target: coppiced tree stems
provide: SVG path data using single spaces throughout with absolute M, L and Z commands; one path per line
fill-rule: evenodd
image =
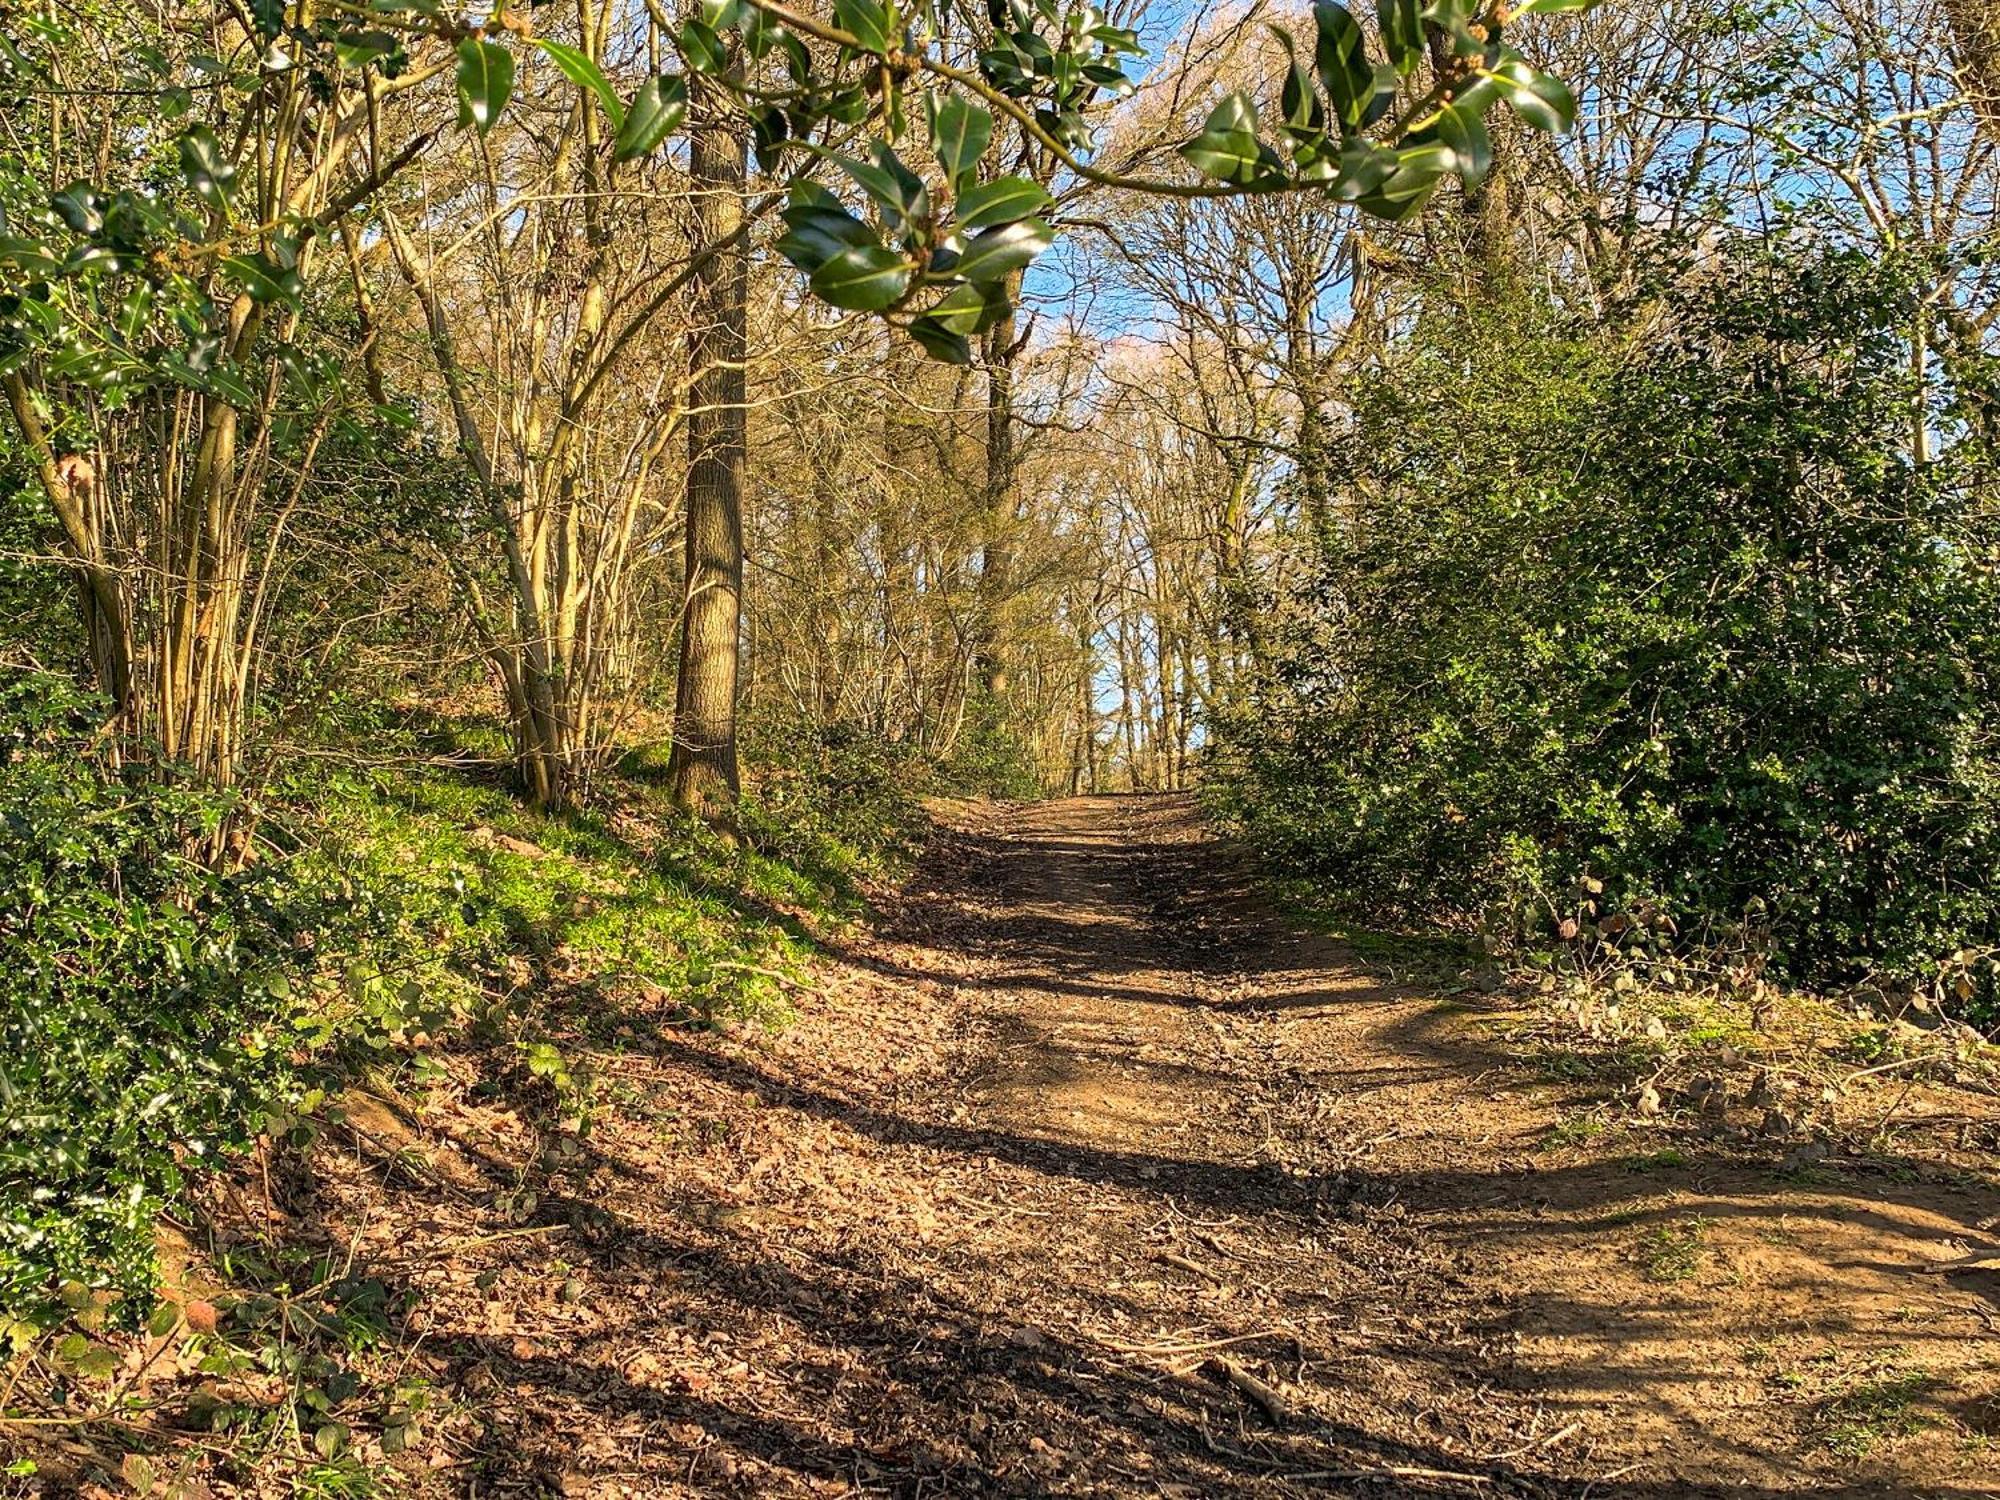
M 136 711 L 132 637 L 125 583 L 109 558 L 101 508 L 90 504 L 95 486 L 94 472 L 71 456 L 67 461 L 56 454 L 26 383 L 16 372 L 4 376 L 4 388 L 12 412 L 64 534 L 80 582 L 80 597 L 96 680 L 122 720 Z

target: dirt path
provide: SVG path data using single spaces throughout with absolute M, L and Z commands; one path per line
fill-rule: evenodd
M 1288 931 L 1246 892 L 1240 870 L 1178 799 L 1088 799 L 966 815 L 938 898 L 951 909 L 929 962 L 955 971 L 994 1047 L 959 1116 L 1001 1134 L 1050 1222 L 1047 1236 L 1012 1248 L 997 1283 L 1038 1288 L 1023 1323 L 1075 1337 L 1078 1358 L 1116 1361 L 1176 1430 L 1049 1437 L 1076 1466 L 1058 1489 L 1121 1488 L 1101 1445 L 1125 1442 L 1129 1480 L 1175 1476 L 1197 1493 L 1351 1485 L 1598 1494 L 2000 1493 L 2000 1406 L 1992 1275 L 1948 1285 L 1914 1269 L 1960 1251 L 1971 1224 L 2000 1207 L 1989 1180 L 1884 1159 L 1814 1184 L 1678 1140 L 1686 1131 L 1552 1160 L 1545 1142 L 1587 1093 L 1535 1076 L 1479 1023 L 1506 1009 L 1383 988 L 1331 943 Z M 1260 1386 L 1283 1406 L 1273 1423 Z
M 387 1282 L 418 1368 L 440 1393 L 433 1449 L 411 1492 L 501 1495 L 1512 1495 L 1604 1500 L 1704 1496 L 2000 1494 L 2000 1277 L 1923 1275 L 1921 1268 L 1992 1240 L 1976 1227 L 2000 1208 L 1993 1175 L 1904 1140 L 1868 1158 L 1789 1163 L 1673 1113 L 1646 1122 L 1607 1112 L 1590 1080 L 1552 1076 L 1509 1037 L 1517 1006 L 1380 985 L 1326 941 L 1289 933 L 1248 894 L 1240 870 L 1176 798 L 957 807 L 884 931 L 830 961 L 790 1029 L 720 1040 L 627 1017 L 591 1056 L 609 1090 L 586 1147 L 553 1147 L 503 1100 L 464 1097 L 386 1113 L 308 1192 L 328 1236 Z

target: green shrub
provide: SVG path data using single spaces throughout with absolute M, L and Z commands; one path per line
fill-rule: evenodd
M 864 727 L 842 724 L 822 725 L 793 720 L 756 722 L 747 737 L 746 757 L 754 767 L 742 817 L 746 831 L 761 851 L 844 880 L 860 866 L 902 848 L 923 819 L 919 800 L 934 780 L 932 770 L 913 747 L 886 743 Z
M 1923 468 L 1909 460 L 1915 406 L 1907 336 L 1916 298 L 1895 267 L 1829 252 L 1728 255 L 1612 328 L 1573 320 L 1544 305 L 1508 301 L 1427 318 L 1356 395 L 1354 433 L 1340 461 L 1350 514 L 1274 627 L 1283 646 L 1248 711 L 1219 726 L 1219 799 L 1267 846 L 1368 915 L 1546 933 L 1598 882 L 1587 916 L 1658 906 L 1689 940 L 1729 923 L 1767 928 L 1777 969 L 1801 982 L 1964 980 L 1965 958 L 2000 944 L 2000 709 L 1994 693 L 2000 657 L 2000 537 L 1988 451 L 1947 407 L 1930 411 L 1943 453 Z
M 39 1317 L 67 1281 L 125 1294 L 124 1310 L 143 1316 L 154 1277 L 154 1225 L 203 1170 L 224 1165 L 262 1136 L 300 1137 L 320 1099 L 359 1061 L 387 1055 L 470 1015 L 518 1051 L 523 1071 L 558 1083 L 563 1118 L 582 1128 L 588 1091 L 563 1058 L 564 1037 L 615 1017 L 620 996 L 664 996 L 690 1020 L 781 1008 L 779 974 L 797 964 L 804 940 L 770 903 L 817 914 L 852 904 L 854 875 L 897 849 L 918 820 L 916 763 L 855 734 L 793 730 L 766 748 L 772 760 L 744 814 L 755 848 L 736 850 L 671 814 L 639 764 L 618 791 L 621 809 L 546 817 L 526 809 L 496 781 L 449 768 L 302 761 L 253 799 L 180 784 L 160 765 L 117 772 L 94 752 L 105 708 L 52 677 L 32 676 L 0 690 L 0 1050 L 0 1313 Z M 480 729 L 416 719 L 378 725 L 377 746 L 464 740 Z M 231 829 L 249 856 L 222 870 L 206 857 Z
M 951 752 L 940 760 L 935 770 L 940 790 L 956 794 L 1032 801 L 1046 792 L 1036 767 L 1033 752 L 1011 717 L 1009 704 L 988 693 L 977 693 L 967 705 L 964 721 Z
M 33 677 L 11 684 L 0 703 L 5 748 L 0 764 L 0 895 L 0 1028 L 0 1306 L 30 1311 L 60 1280 L 73 1279 L 132 1292 L 152 1282 L 153 1219 L 193 1169 L 225 1159 L 290 1112 L 309 1087 L 304 1065 L 325 1043 L 339 1013 L 308 1001 L 328 951 L 354 950 L 367 915 L 354 905 L 352 888 L 257 862 L 225 875 L 197 855 L 243 807 L 227 794 L 107 770 L 88 752 L 103 706 L 79 697 L 57 679 Z

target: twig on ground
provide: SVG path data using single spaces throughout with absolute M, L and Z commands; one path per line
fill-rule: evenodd
M 1644 1460 L 1625 1465 L 1594 1477 L 1586 1483 L 1578 1500 L 1587 1500 L 1598 1485 L 1612 1481 L 1643 1467 Z
M 1550 1434 L 1532 1441 L 1524 1445 L 1504 1452 L 1482 1455 L 1480 1462 L 1493 1462 L 1515 1458 L 1545 1447 L 1552 1446 L 1583 1429 L 1579 1422 L 1570 1424 Z
M 469 1237 L 452 1239 L 443 1242 L 432 1251 L 432 1255 L 454 1252 L 512 1239 L 571 1230 L 573 1226 L 566 1222 L 522 1227 Z
M 1290 1410 L 1281 1393 L 1234 1361 L 1224 1357 L 1217 1357 L 1213 1363 L 1228 1382 L 1260 1408 L 1274 1425 L 1282 1426 L 1290 1417 Z
M 1162 1251 L 1155 1254 L 1153 1258 L 1162 1263 L 1174 1266 L 1200 1276 L 1219 1286 L 1227 1285 L 1226 1280 L 1221 1275 L 1186 1256 L 1170 1251 Z
M 1903 1068 L 1946 1060 L 1947 1053 L 1930 1053 L 1901 1059 L 1888 1063 L 1860 1069 L 1844 1075 L 1839 1083 L 1842 1088 L 1862 1078 L 1899 1070 Z
M 1089 1337 L 1102 1346 L 1118 1351 L 1152 1356 L 1169 1357 L 1204 1352 L 1268 1338 L 1291 1338 L 1290 1334 L 1278 1329 L 1265 1329 L 1218 1339 L 1182 1342 L 1142 1343 L 1128 1342 L 1097 1333 L 1088 1333 Z
M 795 976 L 776 969 L 740 962 L 716 960 L 709 965 L 716 969 L 753 974 L 816 996 L 825 994 L 822 989 Z

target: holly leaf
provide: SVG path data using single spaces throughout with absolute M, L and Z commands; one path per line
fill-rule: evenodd
M 254 255 L 225 257 L 220 263 L 222 268 L 255 302 L 267 304 L 275 302 L 282 303 L 296 310 L 300 307 L 303 290 L 302 281 L 297 269 L 282 267 L 265 254 L 259 253 Z
M 11 266 L 23 273 L 23 279 L 32 281 L 58 275 L 62 268 L 62 260 L 47 243 L 27 236 L 0 236 L 0 262 Z
M 942 326 L 937 319 L 927 315 L 914 320 L 909 326 L 909 333 L 931 358 L 950 364 L 965 366 L 971 364 L 971 351 L 969 342 L 965 337 Z
M 834 9 L 836 26 L 853 36 L 866 51 L 885 54 L 890 49 L 894 36 L 892 15 L 888 6 L 875 0 L 835 0 Z
M 930 214 L 930 200 L 927 187 L 888 146 L 878 143 L 873 164 L 848 157 L 836 158 L 840 166 L 881 207 L 885 224 L 894 232 L 902 233 Z
M 1207 177 L 1235 185 L 1254 186 L 1266 183 L 1282 174 L 1282 165 L 1273 153 L 1257 139 L 1257 112 L 1248 95 L 1240 91 L 1228 95 L 1212 112 L 1200 134 L 1180 148 L 1180 154 Z
M 614 141 L 614 159 L 623 162 L 650 154 L 678 127 L 685 115 L 687 96 L 686 81 L 678 75 L 668 74 L 649 78 L 636 89 Z
M 1422 15 L 1422 0 L 1378 0 L 1378 17 L 1384 45 L 1391 63 L 1399 75 L 1406 76 L 1414 70 L 1424 55 L 1425 43 Z
M 966 190 L 991 138 L 994 121 L 990 112 L 955 95 L 950 95 L 934 109 L 932 121 L 933 149 L 956 194 Z
M 725 63 L 725 50 L 717 31 L 697 17 L 691 17 L 682 27 L 679 36 L 680 49 L 689 69 L 699 74 L 711 74 L 720 70 Z
M 459 44 L 456 83 L 460 104 L 459 126 L 471 125 L 482 138 L 497 121 L 511 95 L 514 78 L 514 59 L 506 47 L 474 38 L 467 38 Z
M 1361 127 L 1375 95 L 1374 69 L 1368 58 L 1364 34 L 1352 14 L 1341 4 L 1325 3 L 1314 5 L 1317 34 L 1315 66 L 1334 113 L 1349 133 Z
M 1516 54 L 1502 59 L 1489 76 L 1499 85 L 1507 101 L 1523 121 L 1533 127 L 1552 134 L 1565 133 L 1573 125 L 1577 108 L 1574 95 L 1560 79 L 1538 71 Z
M 1455 170 L 1468 188 L 1475 187 L 1484 180 L 1492 165 L 1492 145 L 1485 122 L 1477 110 L 1455 101 L 1442 107 L 1434 128 L 1436 138 L 1451 150 L 1455 159 Z
M 958 334 L 982 333 L 999 322 L 1011 307 L 1002 283 L 990 282 L 982 285 L 968 283 L 954 288 L 924 315 L 944 330 Z
M 1394 222 L 1407 222 L 1420 212 L 1444 176 L 1455 169 L 1456 157 L 1451 148 L 1440 142 L 1424 142 L 1393 151 L 1395 166 L 1377 187 L 1356 197 L 1357 206 L 1370 215 Z
M 896 303 L 908 288 L 913 267 L 900 253 L 876 243 L 846 246 L 811 274 L 810 285 L 815 294 L 832 306 L 857 311 L 880 312 Z
M 1026 177 L 1009 175 L 969 189 L 959 196 L 956 203 L 956 226 L 962 229 L 974 230 L 1024 219 L 1041 212 L 1054 202 L 1044 188 Z
M 834 193 L 802 179 L 794 183 L 787 206 L 781 213 L 789 232 L 776 243 L 780 254 L 810 274 L 847 248 L 864 245 L 879 246 L 881 242 L 872 228 L 849 212 Z
M 190 189 L 209 209 L 226 216 L 230 206 L 237 168 L 224 154 L 213 132 L 205 125 L 195 125 L 180 138 L 179 156 L 183 177 Z
M 596 63 L 580 49 L 552 40 L 538 38 L 535 43 L 571 81 L 596 95 L 615 132 L 624 124 L 624 108 L 609 80 Z
M 378 28 L 341 34 L 336 38 L 334 49 L 336 61 L 343 67 L 360 70 L 380 60 L 396 56 L 402 49 L 402 43 L 392 34 Z
M 998 281 L 1031 262 L 1053 242 L 1054 231 L 1045 220 L 1033 218 L 994 227 L 980 232 L 966 245 L 953 269 L 954 273 L 972 282 Z
M 66 225 L 77 234 L 88 236 L 97 234 L 104 226 L 107 201 L 102 193 L 87 182 L 79 180 L 51 196 L 51 205 Z

